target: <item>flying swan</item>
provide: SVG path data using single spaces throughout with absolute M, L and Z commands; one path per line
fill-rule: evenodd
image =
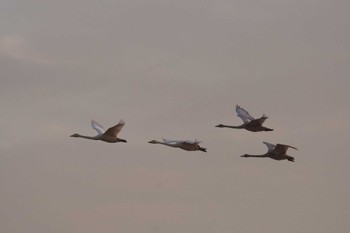
M 267 147 L 268 148 L 268 152 L 264 154 L 260 155 L 253 155 L 245 154 L 240 157 L 249 157 L 266 158 L 270 158 L 276 160 L 287 160 L 293 162 L 294 162 L 294 158 L 286 154 L 286 153 L 289 147 L 290 148 L 297 150 L 297 148 L 288 145 L 278 144 L 275 145 L 267 142 L 263 142 Z
M 168 140 L 163 138 L 163 139 L 162 143 L 161 141 L 153 140 L 148 142 L 148 143 L 155 144 L 160 144 L 176 148 L 180 148 L 184 150 L 191 151 L 195 151 L 199 150 L 207 153 L 206 148 L 204 148 L 199 146 L 200 141 L 194 140 L 196 141 L 184 140 L 185 141 L 177 140 Z
M 105 131 L 102 125 L 97 122 L 93 120 L 92 119 L 91 124 L 92 128 L 97 131 L 98 134 L 95 136 L 85 136 L 78 134 L 77 133 L 70 136 L 71 137 L 82 138 L 94 140 L 99 140 L 104 141 L 110 143 L 122 142 L 126 143 L 127 141 L 124 139 L 118 138 L 117 136 L 125 124 L 126 123 L 122 120 L 120 120 L 118 124 L 112 127 L 111 127 Z
M 263 122 L 268 118 L 265 114 L 261 118 L 255 119 L 249 114 L 250 113 L 238 105 L 236 105 L 236 110 L 237 116 L 241 118 L 242 119 L 244 123 L 242 125 L 238 126 L 232 126 L 220 124 L 215 126 L 221 128 L 230 128 L 241 129 L 245 129 L 249 131 L 255 132 L 264 131 L 272 131 L 274 130 L 263 126 L 262 127 Z

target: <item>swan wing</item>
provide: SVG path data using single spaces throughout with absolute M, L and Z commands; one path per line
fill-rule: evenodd
M 177 145 L 182 143 L 185 141 L 175 140 L 171 140 L 164 138 L 162 138 L 163 142 L 170 145 Z
M 163 142 L 169 144 L 176 145 L 176 144 L 178 145 L 183 143 L 190 144 L 197 144 L 201 143 L 201 141 L 193 140 L 170 140 L 163 138 Z
M 269 118 L 267 115 L 263 114 L 263 116 L 259 119 L 259 123 L 262 124 L 266 121 L 265 120 Z
M 105 132 L 105 131 L 102 125 L 97 122 L 94 120 L 92 120 L 91 123 L 92 128 L 97 131 L 98 135 L 104 134 Z
M 274 153 L 281 154 L 285 154 L 287 152 L 288 148 L 292 148 L 293 149 L 298 150 L 298 149 L 292 146 L 281 144 L 277 144 L 275 148 L 274 149 Z
M 118 134 L 121 130 L 125 124 L 125 121 L 121 120 L 120 120 L 118 124 L 114 126 L 109 128 L 104 134 L 109 136 L 116 137 L 117 137 Z
M 266 142 L 262 142 L 267 146 L 268 150 L 268 152 L 270 152 L 274 150 L 276 146 L 276 145 Z
M 250 113 L 238 105 L 236 105 L 236 110 L 237 116 L 241 118 L 245 124 L 246 123 L 247 123 L 255 119 L 249 114 Z
M 190 144 L 197 144 L 201 143 L 201 141 L 197 141 L 197 139 L 193 140 L 186 140 L 183 142 Z

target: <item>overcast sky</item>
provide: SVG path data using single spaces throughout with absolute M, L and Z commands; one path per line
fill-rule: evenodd
M 255 1 L 251 0 L 119 0 L 115 1 L 69 0 L 54 1 L 42 0 L 1 0 L 0 5 L 0 85 L 1 126 L 0 143 L 0 231 L 8 233 L 113 233 L 117 232 L 212 233 L 238 232 L 243 233 L 335 233 L 350 232 L 350 158 L 348 150 L 350 131 L 350 76 L 350 1 L 306 0 L 302 1 L 282 0 Z M 92 118 L 108 128 L 124 118 L 126 124 L 119 136 L 129 142 L 113 144 L 69 137 L 72 133 L 96 135 L 89 125 Z M 240 125 L 241 121 L 235 114 L 235 104 L 241 105 L 254 116 L 268 115 L 265 125 L 275 131 L 254 133 L 242 130 L 215 128 L 216 124 Z M 296 163 L 266 159 L 240 158 L 244 153 L 261 154 L 268 150 L 262 141 L 287 144 L 297 147 L 298 151 L 288 151 Z M 146 143 L 163 137 L 173 139 L 199 139 L 208 152 L 192 152 Z

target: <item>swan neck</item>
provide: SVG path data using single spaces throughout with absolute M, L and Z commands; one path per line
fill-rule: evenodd
M 88 136 L 81 135 L 77 135 L 76 137 L 85 138 L 86 139 L 97 140 L 97 138 L 96 137 Z
M 229 128 L 239 129 L 243 127 L 241 126 L 234 126 L 226 125 L 222 125 L 222 127 Z
M 256 155 L 246 154 L 245 157 L 256 157 L 263 158 L 267 157 L 267 154 Z

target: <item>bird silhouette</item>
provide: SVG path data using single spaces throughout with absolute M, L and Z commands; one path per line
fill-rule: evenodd
M 260 118 L 256 119 L 251 116 L 248 111 L 247 111 L 238 105 L 236 105 L 236 110 L 237 116 L 241 118 L 242 119 L 244 123 L 242 125 L 236 126 L 225 125 L 223 124 L 216 125 L 216 127 L 223 128 L 224 128 L 245 129 L 249 131 L 255 132 L 264 131 L 272 131 L 274 130 L 263 126 L 262 125 L 267 118 L 268 120 L 268 118 L 265 114 Z
M 267 146 L 268 150 L 265 154 L 259 155 L 255 155 L 245 154 L 240 157 L 246 157 L 246 158 L 250 157 L 265 158 L 270 158 L 276 160 L 287 160 L 293 162 L 295 161 L 293 157 L 286 154 L 286 153 L 289 147 L 290 148 L 297 150 L 297 148 L 293 147 L 293 146 L 281 144 L 276 144 L 276 145 L 266 142 L 262 142 Z
M 194 140 L 196 141 L 186 140 L 168 140 L 163 138 L 163 141 L 152 140 L 147 143 L 156 144 L 160 144 L 176 148 L 180 148 L 184 150 L 191 151 L 195 151 L 199 150 L 200 151 L 207 152 L 205 148 L 199 146 L 200 141 Z
M 99 140 L 110 143 L 122 142 L 126 143 L 127 142 L 125 139 L 117 138 L 118 134 L 126 123 L 122 120 L 120 120 L 118 124 L 114 126 L 109 128 L 105 131 L 102 125 L 97 122 L 93 120 L 92 119 L 91 124 L 92 128 L 96 130 L 98 134 L 95 136 L 86 136 L 75 133 L 69 137 L 83 138 L 93 140 Z

